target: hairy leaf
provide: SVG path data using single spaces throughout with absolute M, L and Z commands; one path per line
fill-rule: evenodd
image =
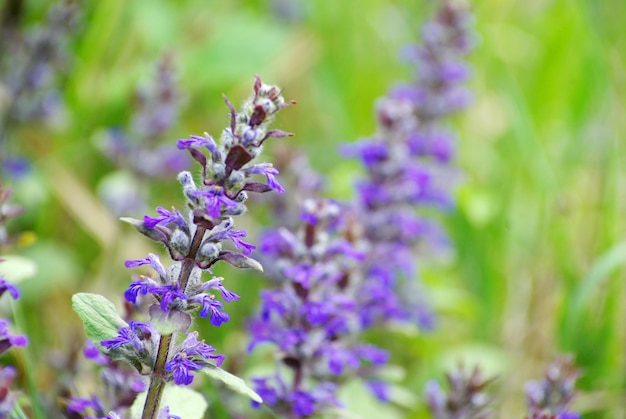
M 247 385 L 244 380 L 216 366 L 211 366 L 200 370 L 213 379 L 221 381 L 232 390 L 247 396 L 254 401 L 261 403 L 263 402 L 262 398 L 253 390 L 249 387 Z
M 97 345 L 103 353 L 109 354 L 109 351 L 99 345 L 102 340 L 112 339 L 116 337 L 120 328 L 129 326 L 119 315 L 113 303 L 101 295 L 88 293 L 79 293 L 72 296 L 72 306 L 74 310 L 82 320 L 87 338 Z

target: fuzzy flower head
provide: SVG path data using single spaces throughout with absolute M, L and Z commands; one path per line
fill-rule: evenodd
M 527 419 L 535 419 L 554 418 L 561 419 L 580 418 L 579 414 L 571 410 L 570 407 L 576 395 L 575 388 L 576 382 L 580 375 L 579 369 L 575 366 L 572 356 L 567 355 L 558 357 L 547 367 L 543 379 L 536 381 L 529 381 L 526 385 L 526 398 L 528 409 Z
M 449 419 L 454 418 L 477 419 L 484 419 L 492 417 L 489 407 L 492 402 L 491 398 L 485 391 L 486 388 L 495 378 L 485 379 L 480 369 L 476 366 L 469 374 L 461 365 L 460 367 L 447 373 L 446 378 L 449 389 L 447 392 L 443 389 L 437 381 L 430 381 L 427 385 L 425 393 L 426 402 L 434 419 Z

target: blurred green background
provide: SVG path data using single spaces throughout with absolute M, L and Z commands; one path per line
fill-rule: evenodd
M 477 362 L 498 378 L 495 385 L 497 418 L 523 417 L 524 381 L 538 377 L 556 352 L 573 352 L 583 372 L 577 406 L 587 418 L 626 418 L 626 292 L 624 272 L 626 261 L 626 173 L 623 134 L 626 130 L 626 2 L 587 0 L 485 0 L 472 3 L 479 43 L 472 55 L 474 104 L 451 122 L 459 137 L 457 162 L 464 172 L 458 191 L 458 209 L 444 218 L 455 249 L 449 257 L 422 260 L 421 272 L 429 286 L 429 298 L 439 315 L 438 327 L 432 334 L 400 329 L 369 337 L 392 352 L 392 363 L 398 366 L 396 402 L 389 406 L 378 405 L 358 386 L 350 386 L 344 394 L 349 410 L 368 418 L 428 418 L 421 400 L 426 379 L 442 378 L 444 370 L 462 360 L 467 365 Z M 155 63 L 163 53 L 172 53 L 185 99 L 180 118 L 168 137 L 172 140 L 207 131 L 217 137 L 229 119 L 220 95 L 224 92 L 236 105 L 247 96 L 256 73 L 267 82 L 283 86 L 285 97 L 299 104 L 280 113 L 275 127 L 297 134 L 281 141 L 306 151 L 314 168 L 329 176 L 330 195 L 347 200 L 353 195 L 351 186 L 360 173 L 355 163 L 340 159 L 337 146 L 374 133 L 373 103 L 395 82 L 412 79 L 411 68 L 398 60 L 398 49 L 418 39 L 418 30 L 437 5 L 435 0 L 295 0 L 221 1 L 109 0 L 83 3 L 81 24 L 71 46 L 75 54 L 73 68 L 62 89 L 66 103 L 65 118 L 53 127 L 37 124 L 22 125 L 10 135 L 33 163 L 33 173 L 12 185 L 25 213 L 10 226 L 13 232 L 33 231 L 35 243 L 12 250 L 37 262 L 38 274 L 20 283 L 25 295 L 17 304 L 17 324 L 30 335 L 31 345 L 16 361 L 30 368 L 32 385 L 42 389 L 59 378 L 58 369 L 69 350 L 79 350 L 83 339 L 81 322 L 71 310 L 70 296 L 77 291 L 98 292 L 117 302 L 131 277 L 122 261 L 143 256 L 156 247 L 107 212 L 95 192 L 99 181 L 114 168 L 94 146 L 94 134 L 103 128 L 126 124 L 132 111 L 132 94 L 137 83 L 152 74 Z M 264 366 L 262 357 L 245 358 L 245 318 L 255 311 L 258 290 L 265 284 L 259 275 L 221 268 L 218 273 L 226 277 L 245 302 L 229 304 L 233 320 L 220 329 L 205 328 L 207 341 L 231 357 L 226 365 L 247 377 Z M 183 203 L 174 178 L 151 186 L 151 204 L 167 207 Z M 227 416 L 221 403 L 233 403 L 246 412 L 248 402 L 239 395 L 226 398 L 207 381 L 201 384 L 213 405 L 214 417 Z M 26 23 L 34 24 L 44 16 L 49 2 L 27 1 Z M 252 208 L 244 224 L 254 231 L 269 221 L 262 209 Z M 268 146 L 266 160 L 270 161 L 275 144 Z

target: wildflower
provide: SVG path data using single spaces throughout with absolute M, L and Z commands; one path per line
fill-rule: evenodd
M 260 269 L 260 264 L 247 256 L 256 247 L 242 240 L 247 232 L 234 229 L 233 217 L 246 211 L 247 193 L 261 193 L 280 188 L 274 176 L 279 173 L 268 163 L 250 164 L 259 155 L 264 141 L 269 138 L 278 138 L 291 135 L 268 127 L 275 114 L 290 103 L 285 102 L 278 87 L 264 84 L 257 76 L 254 86 L 254 94 L 244 105 L 242 113 L 237 113 L 231 103 L 225 99 L 230 112 L 230 126 L 223 131 L 219 146 L 209 134 L 178 141 L 177 148 L 188 151 L 191 157 L 201 165 L 201 181 L 196 184 L 191 173 L 184 171 L 178 175 L 189 210 L 184 214 L 175 209 L 169 210 L 157 206 L 158 217 L 146 216 L 141 220 L 126 218 L 141 233 L 165 246 L 173 263 L 166 269 L 155 254 L 151 254 L 146 258 L 126 261 L 128 269 L 149 265 L 156 273 L 155 277 L 142 276 L 132 282 L 125 293 L 126 300 L 134 304 L 138 302 L 139 296 L 149 296 L 157 302 L 149 307 L 150 324 L 132 322 L 119 330 L 117 337 L 99 343 L 138 368 L 146 368 L 152 373 L 147 398 L 156 402 L 145 404 L 150 414 L 157 412 L 163 381 L 172 381 L 180 386 L 192 383 L 196 370 L 221 366 L 224 356 L 213 354 L 214 348 L 197 340 L 197 335 L 189 331 L 192 317 L 208 318 L 215 327 L 228 321 L 229 317 L 217 295 L 221 295 L 225 302 L 237 301 L 239 296 L 225 288 L 222 278 L 202 279 L 203 270 L 212 273 L 211 266 L 222 260 L 238 268 Z M 222 249 L 222 241 L 230 241 L 238 251 Z M 265 175 L 267 185 L 251 179 L 256 175 Z M 185 340 L 180 344 L 178 337 L 185 335 Z M 249 131 L 254 131 L 253 139 Z
M 410 47 L 403 54 L 416 64 L 416 83 L 397 85 L 387 95 L 378 101 L 376 110 L 378 131 L 373 138 L 360 141 L 343 149 L 347 156 L 358 158 L 366 171 L 366 176 L 357 183 L 356 218 L 360 224 L 359 238 L 369 250 L 363 264 L 363 281 L 359 300 L 362 322 L 368 327 L 393 320 L 413 322 L 424 328 L 432 326 L 432 317 L 421 296 L 423 292 L 412 279 L 417 271 L 413 249 L 419 246 L 439 247 L 447 242 L 445 234 L 436 221 L 425 219 L 420 209 L 433 208 L 443 211 L 450 209 L 454 203 L 449 186 L 454 178 L 452 165 L 454 136 L 445 129 L 444 118 L 466 106 L 470 96 L 463 84 L 470 74 L 463 60 L 472 45 L 470 15 L 466 9 L 452 1 L 443 1 L 436 18 L 423 25 L 422 44 Z M 380 286 L 381 272 L 385 277 L 386 287 Z
M 527 419 L 548 419 L 552 418 L 561 419 L 576 419 L 580 418 L 580 414 L 571 410 L 571 404 L 577 394 L 574 389 L 577 380 L 580 376 L 580 372 L 574 364 L 572 356 L 567 355 L 556 357 L 554 360 L 546 369 L 545 374 L 543 379 L 539 381 L 529 381 L 526 385 L 526 399 L 528 407 Z
M 434 419 L 449 419 L 453 418 L 476 419 L 483 419 L 491 417 L 492 414 L 489 409 L 492 399 L 483 391 L 495 378 L 485 379 L 480 369 L 476 367 L 469 373 L 460 365 L 458 368 L 448 372 L 445 377 L 450 390 L 446 393 L 442 388 L 437 381 L 429 381 L 426 388 L 425 396 L 428 407 Z
M 283 229 L 272 231 L 262 237 L 261 248 L 279 269 L 275 271 L 276 289 L 261 291 L 262 304 L 259 316 L 251 320 L 249 327 L 252 338 L 248 350 L 252 351 L 260 344 L 269 344 L 280 350 L 279 363 L 288 367 L 286 374 L 278 370 L 273 377 L 255 377 L 255 382 L 258 393 L 266 396 L 265 402 L 280 414 L 302 417 L 320 414 L 340 405 L 337 395 L 338 387 L 334 383 L 339 377 L 368 376 L 364 363 L 379 366 L 388 361 L 386 352 L 372 346 L 354 344 L 360 330 L 351 275 L 364 255 L 342 237 L 345 209 L 332 200 L 306 200 L 302 205 L 305 216 L 298 231 Z

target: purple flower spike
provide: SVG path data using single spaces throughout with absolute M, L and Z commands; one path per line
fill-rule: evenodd
M 133 268 L 149 265 L 158 273 L 158 278 L 140 277 L 132 282 L 125 293 L 126 300 L 135 306 L 126 305 L 128 317 L 147 306 L 152 324 L 144 329 L 131 321 L 128 326 L 121 328 L 113 339 L 102 340 L 101 345 L 110 350 L 115 359 L 123 358 L 143 374 L 150 376 L 146 397 L 158 400 L 157 392 L 165 381 L 187 386 L 193 382 L 194 372 L 204 368 L 215 368 L 223 363 L 224 355 L 215 353 L 215 348 L 197 339 L 197 335 L 189 330 L 196 317 L 208 318 L 214 327 L 229 321 L 229 315 L 223 311 L 223 302 L 239 300 L 239 296 L 225 288 L 221 278 L 204 279 L 203 272 L 211 272 L 213 264 L 225 262 L 237 268 L 262 270 L 261 265 L 249 256 L 257 246 L 245 241 L 246 231 L 235 228 L 233 218 L 245 212 L 247 199 L 252 194 L 283 190 L 277 179 L 278 172 L 270 163 L 256 164 L 255 160 L 260 154 L 263 141 L 267 138 L 280 138 L 288 135 L 278 130 L 267 130 L 276 113 L 288 105 L 282 96 L 280 87 L 263 84 L 257 76 L 254 87 L 254 93 L 240 112 L 226 99 L 231 116 L 229 126 L 223 130 L 218 144 L 209 134 L 182 139 L 177 142 L 177 148 L 188 152 L 201 169 L 197 179 L 190 171 L 183 170 L 177 177 L 186 202 L 184 215 L 175 209 L 167 210 L 160 206 L 156 208 L 157 216 L 145 215 L 142 221 L 128 217 L 123 219 L 149 238 L 165 246 L 172 263 L 164 267 L 155 254 L 142 259 L 127 260 L 126 267 Z M 158 417 L 159 409 L 158 403 L 145 405 L 143 416 Z M 166 407 L 160 411 L 162 419 L 174 419 Z M 253 181 L 252 176 L 261 175 L 267 177 L 267 184 Z M 154 362 L 163 353 L 168 354 L 167 362 Z M 150 295 L 148 304 L 139 304 L 141 297 Z M 159 159 L 156 168 L 163 168 L 165 160 Z M 225 249 L 231 244 L 224 241 L 230 241 L 235 249 Z M 131 394 L 124 400 L 134 400 Z M 159 305 L 150 303 L 155 299 Z

